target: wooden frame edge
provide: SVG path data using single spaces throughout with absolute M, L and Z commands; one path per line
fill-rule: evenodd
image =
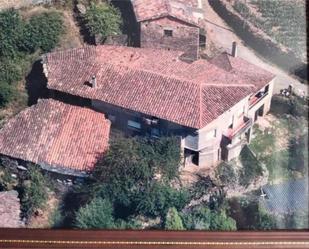
M 309 231 L 285 231 L 253 232 L 242 231 L 238 232 L 209 232 L 199 231 L 195 232 L 191 231 L 182 232 L 170 231 L 126 231 L 96 230 L 80 231 L 82 230 L 55 230 L 33 229 L 0 229 L 0 248 L 95 248 L 107 248 L 111 249 L 115 248 L 120 249 L 124 248 L 145 249 L 164 248 L 175 249 L 188 248 L 192 249 L 197 248 L 226 248 L 231 249 L 246 248 L 283 248 L 300 249 L 309 248 Z

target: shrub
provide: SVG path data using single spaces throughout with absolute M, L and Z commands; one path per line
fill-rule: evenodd
M 21 193 L 22 199 L 21 197 L 22 210 L 25 216 L 26 217 L 30 217 L 37 209 L 42 208 L 44 207 L 48 198 L 48 195 L 46 187 L 46 181 L 39 168 L 35 166 L 31 165 L 28 170 L 27 175 L 27 180 L 24 181 L 22 187 L 22 195 Z
M 176 208 L 172 207 L 174 208 L 170 208 L 165 218 L 165 229 L 168 230 L 184 230 L 184 229 L 181 217 L 179 215 Z
M 92 36 L 99 35 L 105 38 L 111 35 L 121 34 L 121 30 L 122 21 L 120 12 L 110 4 L 104 3 L 97 4 L 91 3 L 90 7 L 88 8 L 84 17 L 85 24 L 89 31 Z
M 211 211 L 210 209 L 203 207 L 197 207 L 190 212 L 185 214 L 183 213 L 182 215 L 184 223 L 184 226 L 189 230 L 218 230 L 218 231 L 222 230 L 226 231 L 227 230 L 235 230 L 237 229 L 235 220 L 228 216 L 226 214 L 225 210 L 217 211 Z
M 189 198 L 189 194 L 184 190 L 176 190 L 171 187 L 156 183 L 150 188 L 142 192 L 137 192 L 134 198 L 134 201 L 136 208 L 137 213 L 147 216 L 154 217 L 160 216 L 163 217 L 165 216 L 169 209 L 169 208 L 174 207 L 178 210 L 182 210 L 187 203 Z
M 76 216 L 76 227 L 83 229 L 110 229 L 115 227 L 113 215 L 113 207 L 110 201 L 100 198 L 94 198 L 90 203 L 85 206 L 80 208 L 77 213 Z
M 60 37 L 64 30 L 62 16 L 57 12 L 47 12 L 42 14 L 31 17 L 31 18 L 25 29 L 25 39 L 23 43 L 23 46 L 25 50 L 32 53 L 40 48 L 43 52 L 47 52 L 51 50 L 58 44 Z
M 13 58 L 17 56 L 20 43 L 22 40 L 24 26 L 21 18 L 17 10 L 11 9 L 3 11 L 0 11 L 0 57 Z
M 0 82 L 0 107 L 4 107 L 12 98 L 13 94 L 13 90 L 11 86 L 7 84 Z
M 15 60 L 9 59 L 1 59 L 0 57 L 0 82 L 6 83 L 7 84 L 11 84 L 22 79 L 23 70 L 20 63 Z

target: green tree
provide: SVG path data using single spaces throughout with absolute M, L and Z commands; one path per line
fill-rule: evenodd
M 113 215 L 113 207 L 110 201 L 100 198 L 94 198 L 90 203 L 85 206 L 80 208 L 77 213 L 76 216 L 76 221 L 75 226 L 82 229 L 108 229 L 115 228 L 115 225 Z
M 87 10 L 84 16 L 85 24 L 89 31 L 92 36 L 99 35 L 103 37 L 101 38 L 106 38 L 107 36 L 119 34 L 121 33 L 121 29 L 122 21 L 121 15 L 118 9 L 109 4 L 105 3 L 98 3 L 100 4 L 91 3 L 90 7 Z
M 168 212 L 169 208 L 174 207 L 179 210 L 183 209 L 188 202 L 189 197 L 189 193 L 184 190 L 177 190 L 173 188 L 159 183 L 155 183 L 149 188 L 141 192 L 136 192 L 134 199 L 134 202 L 136 207 L 136 211 L 140 214 L 147 216 L 154 217 L 158 216 L 165 217 L 166 213 Z
M 182 220 L 177 211 L 176 208 L 172 207 L 174 208 L 170 208 L 166 216 L 165 221 L 165 229 L 168 230 L 184 230 L 184 229 L 183 225 Z
M 27 175 L 27 180 L 24 181 L 22 185 L 22 194 L 21 192 L 22 199 L 21 197 L 22 210 L 24 214 L 26 217 L 30 217 L 37 209 L 42 208 L 44 207 L 48 198 L 48 194 L 46 186 L 46 181 L 40 170 L 37 166 L 31 165 L 28 170 Z
M 11 86 L 5 83 L 0 82 L 0 107 L 4 107 L 11 99 L 13 94 L 13 90 Z
M 23 32 L 24 26 L 21 18 L 17 10 L 11 9 L 3 11 L 0 11 L 0 57 L 15 58 L 17 55 L 19 46 L 22 41 Z
M 62 15 L 58 12 L 47 12 L 31 17 L 29 22 L 25 26 L 23 48 L 27 51 L 32 53 L 36 51 L 37 49 L 41 49 L 43 52 L 47 52 L 53 49 L 58 43 L 61 35 L 64 31 Z

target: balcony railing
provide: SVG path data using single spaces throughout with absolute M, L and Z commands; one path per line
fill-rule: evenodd
M 228 129 L 226 136 L 231 140 L 236 136 L 240 134 L 241 134 L 249 129 L 252 125 L 252 119 L 245 117 L 244 116 L 243 120 L 237 127 Z
M 250 99 L 249 100 L 249 108 L 251 108 L 261 101 L 263 99 L 268 95 L 268 92 L 260 92 L 260 93 L 256 95 Z

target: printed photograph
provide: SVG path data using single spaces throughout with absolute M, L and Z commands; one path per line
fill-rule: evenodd
M 306 0 L 0 0 L 0 228 L 146 230 L 180 230 L 229 231 L 292 230 L 309 229 L 308 164 L 308 95 Z

